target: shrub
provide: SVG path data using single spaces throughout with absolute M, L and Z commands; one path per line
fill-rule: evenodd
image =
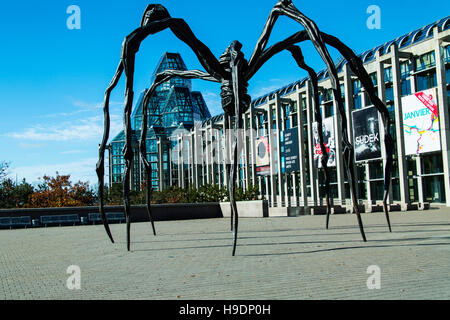
M 163 190 L 162 191 L 152 190 L 151 195 L 151 204 L 178 203 L 195 203 L 218 202 L 225 202 L 229 201 L 229 192 L 227 188 L 217 185 L 203 185 L 198 188 L 191 186 L 187 188 L 181 188 L 177 186 L 173 186 Z M 106 193 L 105 198 L 108 204 L 112 204 L 119 205 L 123 203 L 123 199 L 122 184 L 114 184 Z M 235 196 L 237 201 L 258 200 L 259 191 L 257 186 L 251 186 L 245 191 L 241 188 L 235 188 Z M 141 191 L 134 191 L 130 192 L 130 200 L 132 204 L 145 204 L 146 201 L 145 190 Z

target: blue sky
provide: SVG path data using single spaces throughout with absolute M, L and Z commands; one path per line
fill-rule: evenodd
M 113 75 L 120 57 L 121 45 L 125 36 L 139 26 L 142 14 L 149 1 L 136 0 L 130 1 L 78 0 L 32 1 L 3 2 L 0 14 L 0 24 L 2 47 L 0 51 L 0 159 L 11 163 L 10 176 L 33 183 L 45 174 L 71 174 L 74 181 L 81 180 L 96 184 L 95 165 L 103 128 L 101 107 L 105 90 Z M 294 5 L 317 23 L 321 30 L 336 36 L 359 53 L 449 15 L 449 1 L 438 0 L 425 7 L 423 1 L 410 0 L 407 5 L 399 1 L 294 1 Z M 244 44 L 243 51 L 249 59 L 269 13 L 276 0 L 243 1 L 229 0 L 224 5 L 217 1 L 193 0 L 189 1 L 161 0 L 172 16 L 185 19 L 198 38 L 208 46 L 218 58 L 233 39 Z M 149 85 L 150 77 L 160 57 L 165 51 L 180 52 L 189 69 L 202 69 L 194 54 L 167 30 L 148 39 L 142 44 L 137 60 L 135 87 L 136 96 Z M 283 53 L 268 62 L 250 82 L 249 92 L 254 98 L 304 77 L 304 73 L 297 68 L 288 53 Z M 121 130 L 124 86 L 123 78 L 111 97 L 112 117 L 112 137 Z M 193 89 L 202 91 L 212 114 L 220 114 L 219 85 L 194 80 Z M 301 29 L 299 25 L 286 18 L 279 18 L 269 45 L 285 38 Z M 71 4 L 81 8 L 81 30 L 69 30 L 65 24 L 69 16 L 66 11 Z M 381 30 L 370 30 L 365 23 L 370 15 L 366 11 L 371 4 L 381 8 Z M 311 45 L 303 44 L 304 52 L 308 62 L 318 70 L 325 67 Z M 337 53 L 331 50 L 333 57 L 337 58 Z

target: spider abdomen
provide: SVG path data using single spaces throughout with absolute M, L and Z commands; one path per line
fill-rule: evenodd
M 227 78 L 222 80 L 221 87 L 221 94 L 222 106 L 225 112 L 231 116 L 235 116 L 235 95 L 233 87 L 232 74 L 233 69 L 232 64 L 239 69 L 237 73 L 239 86 L 238 92 L 240 105 L 239 108 L 240 113 L 246 112 L 250 106 L 251 98 L 247 93 L 248 83 L 243 76 L 248 66 L 248 61 L 245 59 L 243 54 L 240 50 L 243 46 L 237 41 L 233 41 L 232 43 L 221 56 L 219 61 L 221 65 L 226 72 L 228 76 Z

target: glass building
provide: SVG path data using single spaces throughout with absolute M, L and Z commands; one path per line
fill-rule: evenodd
M 191 79 L 174 78 L 158 87 L 149 102 L 148 111 L 147 152 L 147 159 L 152 165 L 152 185 L 154 189 L 159 189 L 170 185 L 177 184 L 178 177 L 170 174 L 169 170 L 172 146 L 176 143 L 171 137 L 180 132 L 191 130 L 195 124 L 211 117 L 210 113 L 201 93 L 192 90 Z M 141 190 L 144 174 L 144 167 L 138 151 L 138 146 L 142 128 L 143 99 L 148 89 L 146 89 L 140 95 L 132 114 L 132 138 L 134 157 L 131 178 L 131 186 L 133 190 Z M 110 142 L 110 185 L 122 182 L 125 164 L 122 152 L 125 142 L 125 136 L 123 130 Z M 151 78 L 150 85 L 154 80 L 156 75 L 166 70 L 188 70 L 180 54 L 166 52 L 161 58 Z M 162 154 L 162 161 L 158 161 L 158 153 Z M 162 170 L 162 178 L 157 174 Z

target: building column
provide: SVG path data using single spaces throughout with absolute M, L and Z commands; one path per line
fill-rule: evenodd
M 106 146 L 106 148 L 108 151 L 108 169 L 109 175 L 108 179 L 109 183 L 109 189 L 111 189 L 112 185 L 113 176 L 112 171 L 113 164 L 112 163 L 112 145 L 110 144 Z
M 210 183 L 214 185 L 216 184 L 215 175 L 216 177 L 216 169 L 214 163 L 214 157 L 213 153 L 215 149 L 215 142 L 216 142 L 215 138 L 215 134 L 214 129 L 211 122 L 209 129 L 210 132 L 209 137 L 210 140 L 209 143 L 210 143 L 209 156 L 211 169 L 210 170 L 211 177 L 210 178 Z
M 190 132 L 185 136 L 188 144 L 186 152 L 187 156 L 187 165 L 188 171 L 187 169 L 188 181 L 188 187 L 189 187 L 193 184 L 192 179 L 193 175 L 192 174 L 192 148 L 193 150 L 192 143 L 192 133 Z
M 367 203 L 369 207 L 369 211 L 372 206 L 373 205 L 373 201 L 371 193 L 370 176 L 370 168 L 369 161 L 365 161 L 364 160 L 363 165 L 365 169 L 365 180 L 367 199 Z M 362 86 L 360 93 L 358 94 L 361 95 L 361 104 L 363 108 L 367 106 L 365 90 Z
M 377 85 L 378 93 L 378 97 L 386 107 L 386 95 L 385 80 L 384 63 L 380 57 L 379 51 L 375 54 L 377 69 L 377 79 L 378 87 Z M 380 123 L 380 141 L 384 141 L 385 137 L 385 127 L 382 121 L 378 123 Z M 387 157 L 385 148 L 381 148 L 383 167 L 384 169 L 387 163 L 386 159 Z M 389 193 L 387 201 L 388 205 L 393 203 L 393 191 L 391 186 L 389 189 Z
M 305 84 L 306 88 L 306 101 L 307 121 L 309 129 L 306 138 L 308 141 L 309 155 L 308 164 L 310 179 L 311 200 L 312 206 L 317 206 L 318 204 L 317 181 L 318 174 L 317 173 L 317 169 L 314 164 L 315 144 L 312 129 L 312 125 L 315 121 L 314 111 L 312 97 L 312 89 L 310 80 L 307 80 Z M 299 108 L 299 112 L 303 112 L 303 108 L 300 102 Z
M 284 130 L 284 121 L 282 121 L 282 106 L 280 98 L 278 94 L 276 94 L 275 105 L 276 129 L 275 136 L 277 148 L 275 157 L 276 156 L 278 163 L 277 173 L 278 179 L 278 190 L 279 196 L 277 197 L 277 201 L 278 207 L 283 207 L 284 197 L 283 178 L 281 158 L 281 131 Z
M 215 125 L 213 128 L 214 129 L 215 137 L 215 141 L 214 145 L 215 155 L 213 158 L 213 165 L 217 166 L 216 170 L 218 178 L 217 183 L 220 188 L 222 185 L 222 179 L 221 175 L 222 171 L 221 172 L 222 156 L 223 156 L 222 151 L 222 146 L 221 142 L 222 136 L 220 130 L 223 127 Z
M 448 103 L 447 96 L 446 75 L 445 64 L 442 58 L 444 55 L 438 33 L 438 29 L 436 26 L 433 30 L 434 38 L 434 44 L 436 67 L 437 89 L 439 112 L 439 119 L 441 135 L 442 156 L 443 162 L 444 182 L 446 201 L 446 205 L 450 207 L 450 149 L 449 151 L 450 143 L 450 129 L 448 125 L 449 121 Z
M 342 118 L 338 109 L 336 97 L 335 98 L 333 93 L 333 98 L 334 118 L 333 116 L 334 125 L 336 161 L 337 182 L 338 190 L 338 205 L 346 205 L 345 186 L 344 170 L 345 166 L 342 151 L 342 129 L 343 131 L 342 124 Z M 347 128 L 344 129 L 347 130 Z
M 399 176 L 400 198 L 402 211 L 406 211 L 410 202 L 408 191 L 407 166 L 405 152 L 404 141 L 403 120 L 401 84 L 401 75 L 399 55 L 397 43 L 391 46 L 391 53 L 392 57 L 391 60 L 394 96 L 395 119 L 396 131 L 397 159 Z
M 348 63 L 346 63 L 343 68 L 344 99 L 346 115 L 348 120 L 347 127 L 349 141 L 354 147 L 353 119 L 352 112 L 354 108 L 353 95 L 353 90 L 352 75 L 351 70 Z M 355 187 L 356 188 L 355 192 L 358 204 L 361 196 L 359 190 L 359 178 L 356 162 L 355 160 L 355 168 L 354 168 L 356 184 Z
M 242 139 L 243 149 L 243 153 L 241 154 L 243 162 L 243 166 L 242 167 L 244 179 L 245 180 L 243 184 L 243 190 L 247 190 L 250 182 L 250 173 L 248 169 L 249 163 L 250 154 L 249 153 L 249 145 L 250 141 L 247 141 L 247 124 L 251 123 L 250 122 L 250 121 L 251 120 L 247 121 L 247 117 L 248 113 L 245 113 L 242 115 L 243 119 L 243 130 L 240 136 Z
M 205 185 L 206 183 L 206 175 L 207 177 L 206 170 L 206 161 L 207 163 L 205 156 L 206 150 L 204 150 L 205 132 L 206 131 L 202 128 L 199 132 L 199 149 L 201 168 L 200 167 L 201 177 L 201 185 Z
M 250 143 L 249 147 L 251 154 L 249 161 L 249 166 L 251 169 L 251 173 L 250 177 L 252 185 L 256 185 L 256 180 L 257 182 L 256 175 L 256 148 L 255 144 L 257 136 L 255 136 L 256 132 L 255 117 L 254 109 L 252 106 L 250 109 L 250 130 L 249 135 L 250 139 Z
M 301 193 L 301 197 L 299 198 L 295 190 L 296 199 L 297 205 L 300 206 L 302 205 L 306 213 L 310 212 L 309 211 L 309 207 L 307 193 L 306 174 L 308 167 L 308 162 L 306 158 L 305 150 L 304 145 L 305 140 L 308 140 L 308 137 L 305 137 L 304 132 L 303 124 L 305 119 L 303 114 L 302 103 L 303 94 L 298 92 L 297 92 L 296 96 L 297 102 L 297 120 L 298 126 L 299 160 L 299 192 Z M 308 129 L 307 131 L 309 136 L 311 133 L 311 122 L 307 121 Z M 296 186 L 298 180 L 296 175 L 294 175 L 293 178 L 295 182 L 294 187 L 294 191 Z M 308 153 L 311 155 L 311 152 Z
M 275 182 L 276 178 L 277 172 L 275 165 L 275 160 L 278 156 L 274 145 L 276 142 L 277 137 L 276 132 L 273 132 L 273 112 L 272 105 L 268 102 L 268 128 L 267 128 L 269 144 L 270 156 L 270 187 L 272 207 L 278 206 L 277 195 L 277 186 Z M 268 186 L 269 189 L 269 185 Z
M 413 157 L 415 161 L 417 174 L 418 194 L 418 201 L 421 205 L 422 204 L 424 203 L 423 186 L 422 171 L 421 160 L 421 156 L 420 154 L 418 155 L 414 155 Z M 414 74 L 410 79 L 411 86 L 411 90 L 412 94 L 417 93 L 416 79 L 416 75 Z
M 198 180 L 199 174 L 199 163 L 200 159 L 199 154 L 199 148 L 200 144 L 199 137 L 199 132 L 197 128 L 195 126 L 194 130 L 193 141 L 193 146 L 192 150 L 193 156 L 193 184 L 197 190 L 198 186 L 199 188 L 199 178 Z
M 205 148 L 205 154 L 206 174 L 206 184 L 211 184 L 211 170 L 210 166 L 211 146 L 210 141 L 211 143 L 210 134 L 210 128 L 209 124 L 206 124 L 205 131 L 204 130 Z
M 158 138 L 157 141 L 158 161 L 158 190 L 161 191 L 163 190 L 163 153 L 162 142 L 161 138 Z M 170 161 L 169 163 L 169 169 L 170 167 Z
M 184 159 L 183 150 L 184 144 L 182 135 L 181 134 L 178 138 L 178 143 L 179 147 L 178 154 L 178 171 L 179 169 L 178 178 L 178 186 L 182 188 L 184 188 Z
M 280 162 L 281 160 L 281 134 L 283 131 L 283 136 L 286 129 L 286 125 L 285 123 L 287 116 L 286 118 L 286 113 L 285 104 L 289 104 L 292 109 L 293 101 L 289 99 L 281 99 L 280 97 L 280 102 L 279 106 L 280 110 L 279 112 L 280 118 L 281 130 L 279 129 L 278 133 L 279 131 L 280 140 L 279 138 L 280 144 L 279 150 L 280 156 Z M 290 207 L 291 205 L 291 201 L 289 193 L 289 184 L 290 182 L 289 175 L 285 170 L 284 174 L 281 169 L 282 169 L 281 164 L 280 166 L 280 170 L 282 179 L 280 185 L 281 183 L 281 190 L 285 191 L 284 192 L 284 195 L 283 200 L 284 198 L 285 207 Z M 283 142 L 284 140 L 284 135 L 283 137 Z

